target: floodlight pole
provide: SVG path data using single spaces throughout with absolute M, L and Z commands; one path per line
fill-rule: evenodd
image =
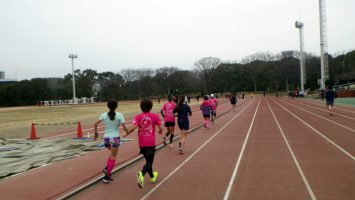
M 74 59 L 79 57 L 76 55 L 78 54 L 70 54 L 69 57 L 71 59 L 72 63 L 72 78 L 73 82 L 72 80 L 73 84 L 73 99 L 74 103 L 76 102 L 75 99 L 76 99 L 75 86 L 75 82 L 74 67 Z
M 320 86 L 323 90 L 325 87 L 325 81 L 328 80 L 329 76 L 328 58 L 327 41 L 326 22 L 326 8 L 325 1 L 327 0 L 319 0 L 319 4 L 320 32 L 320 42 L 321 70 L 321 79 Z
M 304 91 L 304 83 L 306 79 L 305 63 L 304 54 L 304 41 L 303 26 L 304 26 L 303 22 L 296 21 L 295 26 L 295 27 L 299 29 L 300 41 L 300 69 L 301 87 L 301 91 Z

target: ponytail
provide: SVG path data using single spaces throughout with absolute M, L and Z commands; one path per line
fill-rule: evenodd
M 116 100 L 112 99 L 110 99 L 107 104 L 107 107 L 111 110 L 108 112 L 108 116 L 109 116 L 111 121 L 113 121 L 115 118 L 116 113 L 115 111 L 117 107 L 118 103 Z
M 114 110 L 110 110 L 108 113 L 108 117 L 109 116 L 111 121 L 112 121 L 116 118 L 115 117 L 116 114 Z
M 181 109 L 183 104 L 185 101 L 185 96 L 180 96 L 178 103 L 179 104 L 175 107 L 178 108 L 175 110 L 180 110 Z

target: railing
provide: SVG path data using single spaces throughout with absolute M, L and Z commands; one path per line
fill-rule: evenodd
M 333 87 L 335 91 L 351 90 L 355 90 L 355 82 L 351 83 L 349 83 L 341 85 L 338 85 Z
M 355 90 L 355 82 L 351 82 L 353 83 L 349 83 L 340 85 L 333 86 L 334 91 L 337 92 L 349 90 Z M 321 97 L 321 89 L 316 89 L 318 90 L 314 90 L 309 96 L 308 94 L 308 97 L 319 98 Z

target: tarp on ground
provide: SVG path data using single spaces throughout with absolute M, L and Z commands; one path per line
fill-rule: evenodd
M 9 140 L 0 138 L 0 179 L 11 175 L 19 173 L 57 161 L 70 158 L 76 157 L 84 154 L 88 151 L 98 150 L 103 148 L 103 140 L 95 141 L 95 142 L 91 139 L 80 139 L 64 138 L 49 140 Z

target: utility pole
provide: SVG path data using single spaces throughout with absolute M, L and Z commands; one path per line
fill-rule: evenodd
M 75 86 L 75 82 L 74 67 L 74 59 L 79 57 L 76 55 L 78 54 L 69 54 L 69 58 L 71 59 L 72 63 L 72 74 L 73 90 L 73 101 L 75 105 L 77 103 L 76 99 Z

